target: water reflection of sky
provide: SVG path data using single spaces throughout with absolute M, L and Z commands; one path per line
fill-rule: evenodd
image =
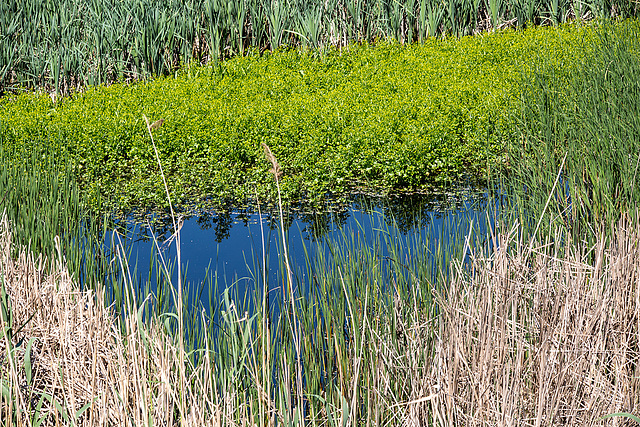
M 467 230 L 473 219 L 477 225 L 479 216 L 485 216 L 487 199 L 473 191 L 453 194 L 409 196 L 391 198 L 355 197 L 347 204 L 328 206 L 324 212 L 308 212 L 292 209 L 285 212 L 285 237 L 288 243 L 289 255 L 297 275 L 304 282 L 306 260 L 319 250 L 326 250 L 329 243 L 356 237 L 365 242 L 373 240 L 377 233 L 386 233 L 402 240 L 402 245 L 421 244 L 423 240 L 452 236 L 460 230 Z M 257 283 L 261 283 L 260 272 L 266 264 L 271 290 L 283 282 L 282 257 L 282 237 L 278 213 L 265 214 L 247 209 L 242 211 L 204 214 L 183 219 L 180 232 L 183 281 L 189 288 L 190 301 L 198 301 L 209 312 L 209 301 L 215 301 L 223 288 L 231 287 L 235 295 L 240 298 Z M 124 242 L 130 254 L 130 269 L 135 280 L 142 284 L 147 281 L 152 255 L 157 253 L 157 243 L 166 262 L 176 264 L 176 245 L 171 239 L 172 221 L 145 223 L 127 222 L 126 231 L 122 226 L 120 232 L 127 235 L 123 240 L 116 238 L 116 242 Z M 177 284 L 177 269 L 173 267 L 173 281 Z

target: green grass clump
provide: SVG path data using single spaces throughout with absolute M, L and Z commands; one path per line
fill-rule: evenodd
M 497 0 L 479 1 L 457 0 L 284 0 L 62 0 L 55 5 L 37 0 L 5 0 L 0 5 L 0 93 L 27 87 L 38 87 L 64 94 L 87 85 L 144 79 L 153 76 L 170 74 L 184 64 L 216 62 L 217 58 L 243 54 L 250 48 L 274 50 L 288 46 L 321 50 L 356 42 L 368 42 L 383 39 L 409 43 L 444 34 L 462 36 L 490 29 L 564 23 L 573 19 L 637 17 L 640 7 L 635 0 Z
M 50 152 L 37 149 L 23 156 L 0 149 L 0 211 L 4 214 L 11 225 L 14 255 L 26 248 L 34 253 L 49 256 L 57 252 L 58 248 L 62 249 L 69 271 L 80 284 L 90 286 L 104 282 L 109 270 L 109 260 L 104 257 L 103 232 L 105 223 L 101 218 L 88 212 L 81 200 L 81 194 L 69 168 L 54 159 Z
M 562 73 L 549 61 L 542 62 L 532 78 L 522 90 L 520 107 L 518 111 L 518 128 L 522 137 L 512 140 L 508 147 L 510 167 L 507 180 L 515 202 L 528 211 L 528 215 L 538 218 L 546 213 L 545 225 L 555 222 L 579 234 L 613 224 L 625 213 L 635 214 L 640 202 L 640 65 L 640 26 L 638 21 L 627 21 L 614 30 L 609 24 L 598 30 L 593 49 L 586 54 L 571 73 Z M 547 202 L 551 196 L 553 203 Z
M 11 150 L 26 152 L 46 145 L 56 156 L 68 158 L 79 185 L 94 208 L 165 206 L 166 202 L 152 148 L 146 137 L 142 114 L 153 120 L 164 119 L 156 140 L 172 196 L 175 203 L 200 202 L 215 196 L 216 203 L 227 200 L 239 202 L 258 193 L 261 198 L 273 197 L 274 187 L 266 172 L 269 166 L 262 157 L 262 142 L 270 146 L 283 168 L 282 189 L 286 199 L 319 199 L 328 191 L 339 193 L 360 187 L 390 190 L 423 189 L 456 181 L 466 174 L 481 175 L 487 164 L 501 157 L 505 141 L 513 138 L 515 128 L 509 114 L 524 77 L 543 52 L 561 70 L 567 71 L 590 48 L 594 35 L 591 26 L 570 25 L 559 28 L 539 28 L 440 41 L 433 39 L 419 45 L 402 46 L 397 44 L 355 45 L 320 56 L 291 50 L 261 56 L 255 55 L 232 59 L 214 67 L 189 67 L 174 76 L 134 85 L 121 84 L 94 88 L 53 102 L 46 94 L 7 95 L 0 102 L 0 143 Z

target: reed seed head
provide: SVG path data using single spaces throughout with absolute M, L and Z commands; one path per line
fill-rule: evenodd
M 150 127 L 151 130 L 154 130 L 158 128 L 163 124 L 164 120 L 165 119 L 160 119 L 151 124 Z
M 164 123 L 164 119 L 160 119 L 150 124 L 149 119 L 143 113 L 143 117 L 147 126 L 148 130 L 151 131 L 158 129 Z
M 263 148 L 267 159 L 272 165 L 272 168 L 268 171 L 273 174 L 276 180 L 280 179 L 282 175 L 282 171 L 276 158 L 270 149 L 265 143 L 260 143 Z

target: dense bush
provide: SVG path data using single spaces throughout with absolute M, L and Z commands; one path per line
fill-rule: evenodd
M 284 173 L 282 185 L 287 198 L 321 198 L 327 191 L 341 192 L 358 187 L 393 189 L 420 189 L 457 180 L 465 174 L 481 174 L 488 163 L 500 158 L 505 141 L 516 131 L 509 115 L 521 83 L 542 55 L 565 72 L 590 46 L 593 27 L 573 25 L 557 28 L 537 28 L 440 41 L 433 39 L 418 45 L 402 45 L 385 43 L 354 45 L 319 56 L 294 50 L 235 58 L 215 66 L 186 68 L 176 75 L 133 85 L 121 84 L 95 88 L 54 101 L 46 94 L 11 95 L 0 99 L 0 140 L 6 149 L 31 151 L 33 145 L 50 145 L 61 157 L 69 160 L 85 193 L 91 196 L 92 204 L 121 207 L 163 205 L 165 200 L 154 155 L 142 116 L 166 121 L 154 134 L 174 199 L 178 202 L 239 199 L 270 194 L 272 183 L 260 144 L 268 144 L 280 162 Z

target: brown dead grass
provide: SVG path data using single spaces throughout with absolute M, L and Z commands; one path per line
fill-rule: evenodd
M 639 345 L 640 329 L 640 235 L 637 227 L 624 221 L 619 224 L 611 242 L 603 238 L 594 246 L 585 248 L 560 248 L 560 239 L 547 238 L 546 245 L 531 249 L 518 240 L 517 228 L 498 236 L 490 257 L 472 257 L 472 269 L 459 269 L 447 292 L 438 301 L 442 315 L 433 363 L 430 408 L 439 423 L 450 426 L 566 426 L 629 425 L 628 418 L 599 419 L 604 415 L 621 412 L 640 413 Z M 569 254 L 560 258 L 561 249 Z
M 562 239 L 549 237 L 539 245 L 523 242 L 517 226 L 496 236 L 488 257 L 473 252 L 467 265 L 458 265 L 445 292 L 436 296 L 437 318 L 425 318 L 417 302 L 414 310 L 398 310 L 397 320 L 404 344 L 394 346 L 382 322 L 366 322 L 376 340 L 368 344 L 378 368 L 362 373 L 367 390 L 351 389 L 351 396 L 360 395 L 360 405 L 371 405 L 368 421 L 358 419 L 356 410 L 344 415 L 348 425 L 535 426 L 576 426 L 631 425 L 627 418 L 599 419 L 604 415 L 620 412 L 640 413 L 640 227 L 623 220 L 611 239 L 603 238 L 592 247 L 562 247 Z M 135 316 L 127 316 L 124 334 L 101 299 L 101 292 L 79 292 L 64 266 L 60 252 L 50 264 L 23 252 L 17 259 L 10 258 L 10 233 L 6 221 L 0 222 L 0 271 L 11 299 L 15 327 L 27 323 L 11 340 L 0 340 L 0 375 L 12 391 L 12 399 L 0 401 L 0 425 L 33 425 L 40 395 L 52 396 L 62 410 L 45 399 L 39 414 L 45 417 L 44 425 L 118 426 L 251 424 L 257 419 L 274 421 L 273 415 L 261 413 L 257 402 L 245 402 L 241 411 L 220 404 L 208 352 L 201 366 L 181 371 L 178 344 L 155 323 L 140 325 Z M 25 347 L 32 338 L 33 381 L 26 383 Z M 409 393 L 409 400 L 397 401 L 398 386 Z M 71 417 L 86 405 L 90 406 L 76 420 Z M 13 364 L 6 354 L 15 347 Z M 329 425 L 326 418 L 314 420 L 320 425 Z M 226 402 L 242 402 L 232 396 Z M 279 408 L 283 414 L 292 408 Z
M 5 218 L 0 224 L 0 269 L 11 304 L 14 331 L 23 323 L 25 327 L 10 340 L 3 338 L 0 342 L 0 376 L 11 390 L 11 399 L 0 400 L 0 425 L 31 426 L 42 417 L 45 425 L 116 426 L 166 425 L 176 425 L 180 413 L 187 425 L 212 425 L 220 423 L 213 414 L 217 413 L 214 402 L 200 401 L 202 383 L 180 384 L 176 362 L 178 345 L 156 325 L 140 327 L 134 315 L 126 317 L 125 334 L 121 332 L 113 314 L 104 307 L 100 292 L 79 291 L 65 267 L 61 252 L 46 270 L 47 261 L 23 251 L 16 260 L 10 257 L 11 234 Z M 25 349 L 32 338 L 31 361 L 34 379 L 28 384 L 25 368 Z M 187 408 L 180 405 L 182 391 L 186 394 Z M 14 363 L 7 356 L 7 350 L 14 348 Z M 43 395 L 52 397 L 42 399 L 41 410 L 36 409 Z M 207 375 L 199 375 L 200 380 L 207 380 Z M 55 271 L 48 275 L 44 271 Z

